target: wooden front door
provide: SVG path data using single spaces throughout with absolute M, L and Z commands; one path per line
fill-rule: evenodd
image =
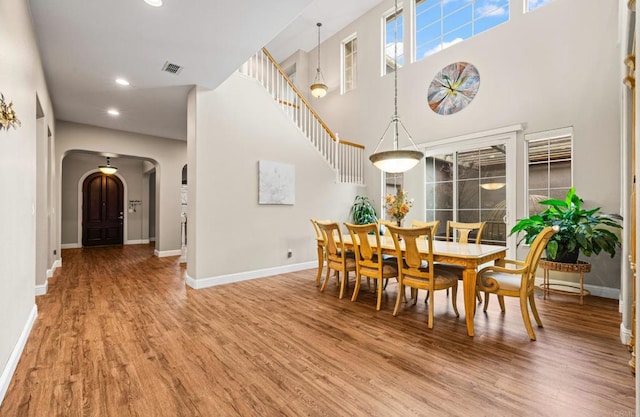
M 124 212 L 123 189 L 122 183 L 116 176 L 103 174 L 99 172 L 88 176 L 83 183 L 82 246 L 89 246 L 119 245 L 123 244 L 123 216 Z

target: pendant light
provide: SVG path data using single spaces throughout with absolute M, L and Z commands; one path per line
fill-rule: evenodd
M 398 71 L 397 56 L 398 4 L 396 0 L 395 3 L 394 46 L 394 113 L 377 146 L 373 153 L 369 158 L 372 163 L 380 170 L 391 173 L 396 173 L 405 172 L 416 166 L 423 156 L 423 153 L 419 151 L 407 130 L 398 115 L 398 92 L 397 77 Z M 399 130 L 400 126 L 402 128 L 409 139 L 415 150 L 398 150 Z M 392 125 L 394 137 L 393 150 L 378 152 L 387 132 Z
M 328 88 L 324 81 L 320 68 L 320 29 L 323 23 L 317 22 L 318 32 L 318 37 L 317 56 L 318 54 L 317 63 L 317 67 L 314 82 L 310 87 L 311 92 L 312 96 L 317 98 L 321 98 L 325 96 Z
M 100 165 L 98 168 L 102 173 L 107 175 L 111 175 L 116 173 L 118 169 L 117 167 L 111 166 L 110 161 L 110 157 L 107 157 L 107 160 L 106 165 Z

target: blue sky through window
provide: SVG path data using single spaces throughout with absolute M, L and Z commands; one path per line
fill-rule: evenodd
M 531 11 L 551 2 L 553 0 L 527 0 L 527 11 Z
M 416 39 L 415 60 L 419 60 L 423 58 L 509 20 L 509 0 L 417 0 L 415 14 Z M 530 0 L 528 1 L 545 2 L 551 0 Z
M 397 55 L 396 56 L 398 67 L 402 67 L 404 64 L 404 45 L 402 41 L 404 36 L 404 29 L 402 9 L 398 9 L 398 13 L 389 15 L 385 20 L 385 74 L 393 72 L 394 68 L 393 62 L 394 60 L 394 42 L 397 38 Z M 395 38 L 396 30 L 397 28 L 397 36 Z M 397 22 L 397 27 L 396 26 L 396 20 Z

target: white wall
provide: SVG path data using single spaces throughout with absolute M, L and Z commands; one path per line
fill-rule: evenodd
M 209 284 L 222 276 L 316 261 L 317 257 L 313 230 L 309 218 L 332 219 L 346 222 L 351 204 L 360 187 L 336 183 L 335 172 L 256 81 L 236 73 L 214 91 L 195 89 L 190 93 L 188 135 L 189 158 L 188 169 L 188 276 L 195 280 L 209 279 Z M 258 163 L 260 159 L 295 165 L 295 205 L 258 205 Z M 287 258 L 287 249 L 293 249 L 293 257 Z
M 529 14 L 522 14 L 522 1 L 511 0 L 511 21 L 415 63 L 408 63 L 398 71 L 399 97 L 399 114 L 416 142 L 422 144 L 458 136 L 522 123 L 526 127 L 518 135 L 518 153 L 524 155 L 523 134 L 571 126 L 574 130 L 574 184 L 587 207 L 601 207 L 604 212 L 620 213 L 620 100 L 622 84 L 619 75 L 618 2 L 614 0 L 591 1 L 557 0 Z M 384 12 L 393 7 L 393 1 L 385 1 L 321 45 L 323 57 L 322 70 L 330 91 L 324 99 L 313 102 L 319 113 L 342 138 L 367 145 L 367 154 L 376 146 L 393 112 L 393 75 L 381 77 L 380 20 Z M 426 102 L 427 89 L 434 75 L 445 66 L 456 61 L 470 62 L 478 68 L 481 79 L 478 95 L 467 108 L 453 115 L 442 116 L 431 111 Z M 339 94 L 340 42 L 355 31 L 358 37 L 358 88 L 343 95 Z M 601 255 L 590 261 L 595 265 L 584 281 L 590 284 L 612 288 L 620 288 L 620 259 Z M 525 216 L 526 200 L 524 185 L 525 160 L 522 155 L 518 166 L 517 219 Z M 369 197 L 380 202 L 380 172 L 367 163 L 366 179 Z M 390 134 L 383 144 L 383 149 L 392 149 Z M 315 63 L 315 51 L 310 51 L 306 59 Z M 401 135 L 400 146 L 408 146 L 408 140 Z M 405 44 L 409 43 L 409 30 L 405 30 Z
M 80 225 L 82 213 L 78 203 L 81 198 L 79 183 L 89 172 L 95 172 L 97 167 L 105 164 L 105 157 L 99 155 L 76 152 L 71 152 L 65 156 L 62 162 L 61 212 L 63 213 L 61 227 L 62 247 L 82 247 Z M 124 232 L 124 243 L 141 243 L 148 242 L 148 213 L 149 209 L 148 190 L 148 176 L 144 176 L 143 172 L 144 160 L 120 157 L 111 159 L 111 165 L 118 167 L 117 174 L 125 185 L 124 206 L 124 216 L 126 228 Z M 141 200 L 142 204 L 136 207 L 136 212 L 128 212 L 128 200 Z M 147 228 L 142 227 L 146 222 Z
M 160 256 L 180 250 L 180 196 L 181 174 L 182 168 L 186 162 L 186 142 L 101 128 L 68 122 L 59 121 L 57 125 L 56 146 L 56 160 L 60 162 L 69 151 L 87 151 L 95 153 L 107 153 L 125 156 L 143 158 L 154 161 L 156 165 L 156 206 L 158 210 L 156 237 L 156 248 Z M 62 213 L 62 217 L 66 218 L 69 213 Z M 62 182 L 58 182 L 58 186 L 61 191 Z
M 0 130 L 0 153 L 2 160 L 0 167 L 0 189 L 5 197 L 0 200 L 0 228 L 3 238 L 0 242 L 0 304 L 2 312 L 0 323 L 0 402 L 4 396 L 37 310 L 35 305 L 36 243 L 35 239 L 36 219 L 41 213 L 36 211 L 36 157 L 47 141 L 36 141 L 39 132 L 54 131 L 54 117 L 40 60 L 27 1 L 21 0 L 1 0 L 0 8 L 0 91 L 8 101 L 12 101 L 18 117 L 23 125 L 15 130 Z M 39 97 L 44 115 L 41 126 L 36 125 L 36 95 Z M 49 248 L 45 248 L 43 252 L 46 259 Z

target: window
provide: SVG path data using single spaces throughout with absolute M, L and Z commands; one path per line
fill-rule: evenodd
M 525 8 L 525 12 L 529 12 L 538 8 L 551 2 L 553 0 L 525 0 L 526 5 Z
M 439 230 L 438 237 L 444 237 L 446 232 L 446 224 L 448 220 L 472 223 L 486 221 L 486 226 L 483 235 L 483 243 L 505 245 L 507 240 L 507 231 L 505 221 L 507 209 L 506 178 L 506 145 L 497 145 L 474 148 L 468 150 L 430 156 L 425 159 L 426 167 L 425 188 L 426 194 L 425 215 L 426 221 L 440 220 L 443 226 Z
M 567 128 L 533 134 L 525 135 L 525 140 L 527 144 L 528 172 L 528 209 L 530 215 L 543 211 L 547 207 L 537 203 L 550 198 L 564 200 L 567 192 L 572 185 L 572 128 Z
M 509 0 L 415 0 L 415 37 L 414 60 L 417 61 L 493 27 L 509 20 Z M 541 2 L 549 0 L 528 0 Z
M 402 9 L 398 9 L 397 13 L 392 12 L 392 13 L 383 18 L 383 75 L 388 74 L 393 72 L 397 64 L 400 69 L 404 64 L 403 43 L 403 20 Z
M 342 43 L 342 75 L 341 92 L 345 93 L 356 88 L 357 82 L 357 39 L 356 35 L 353 35 Z

